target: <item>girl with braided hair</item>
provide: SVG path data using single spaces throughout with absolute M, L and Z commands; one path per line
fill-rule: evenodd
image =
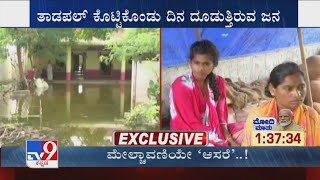
M 239 135 L 244 125 L 234 124 L 228 124 L 228 109 L 226 101 L 226 85 L 224 79 L 220 76 L 214 74 L 213 71 L 218 65 L 218 61 L 219 53 L 215 45 L 210 40 L 202 40 L 194 43 L 190 48 L 189 63 L 191 68 L 191 72 L 177 78 L 171 86 L 170 93 L 170 113 L 171 117 L 170 126 L 170 130 L 206 130 L 209 134 L 209 144 L 215 146 L 235 146 L 240 144 L 236 142 L 237 135 Z

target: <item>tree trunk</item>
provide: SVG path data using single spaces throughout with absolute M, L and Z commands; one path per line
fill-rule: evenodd
M 19 72 L 20 78 L 20 82 L 22 85 L 22 89 L 27 89 L 29 88 L 28 85 L 26 77 L 25 78 L 23 67 L 21 55 L 21 48 L 18 44 L 17 47 L 17 54 L 18 62 Z

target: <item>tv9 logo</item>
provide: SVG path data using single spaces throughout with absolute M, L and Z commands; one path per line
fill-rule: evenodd
M 27 140 L 26 143 L 26 163 L 28 167 L 33 168 L 58 168 L 58 141 L 56 140 Z

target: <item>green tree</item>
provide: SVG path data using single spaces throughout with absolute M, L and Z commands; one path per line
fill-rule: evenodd
M 7 58 L 7 50 L 6 48 L 9 41 L 10 40 L 6 37 L 5 30 L 4 28 L 0 28 L 0 63 Z
M 75 41 L 76 37 L 73 29 L 65 28 L 67 29 L 54 29 L 50 28 L 48 29 L 36 29 L 36 34 L 35 36 L 31 36 L 32 39 L 27 39 L 28 44 L 29 54 L 32 56 L 44 56 L 50 59 L 54 59 L 59 57 L 56 56 L 64 56 L 66 52 L 66 50 L 65 50 L 68 45 L 72 45 Z
M 87 40 L 92 40 L 94 38 L 105 40 L 110 39 L 110 35 L 114 33 L 123 30 L 116 28 L 79 28 L 75 30 L 75 34 L 77 38 Z
M 22 85 L 22 89 L 28 89 L 28 84 L 24 75 L 21 54 L 23 49 L 27 50 L 29 55 L 29 59 L 31 60 L 31 64 L 33 64 L 30 57 L 39 55 L 48 57 L 49 58 L 53 58 L 60 55 L 63 55 L 66 45 L 72 43 L 74 39 L 74 29 L 63 29 L 43 28 L 39 29 L 31 28 L 4 28 L 6 29 L 1 29 L 0 34 L 0 57 L 6 57 L 6 49 L 7 45 L 15 45 L 17 49 L 17 58 L 19 70 L 20 82 Z
M 112 42 L 105 47 L 110 50 L 112 55 L 114 59 L 121 60 L 133 60 L 138 61 L 147 60 L 158 61 L 160 57 L 160 29 L 154 28 L 132 28 L 130 29 L 124 29 L 121 37 L 118 38 L 112 37 L 116 40 L 110 41 Z M 113 35 L 109 35 L 109 37 Z

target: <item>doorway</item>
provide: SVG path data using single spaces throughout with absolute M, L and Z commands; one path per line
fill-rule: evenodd
M 86 61 L 86 54 L 84 53 L 80 53 L 76 54 L 73 54 L 72 59 L 72 63 L 73 63 L 72 67 L 74 76 L 76 79 L 84 79 L 85 75 L 85 71 Z

